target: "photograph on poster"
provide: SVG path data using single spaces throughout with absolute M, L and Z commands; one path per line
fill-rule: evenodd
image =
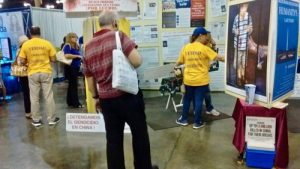
M 231 87 L 244 90 L 244 84 L 252 84 L 256 85 L 256 94 L 266 96 L 266 89 L 268 49 L 268 45 L 270 17 L 271 0 L 256 0 L 244 2 L 246 1 L 229 6 L 229 11 L 227 39 L 227 57 L 226 84 Z

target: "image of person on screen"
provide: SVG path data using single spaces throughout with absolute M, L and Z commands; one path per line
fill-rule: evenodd
M 247 3 L 242 3 L 239 8 L 239 12 L 235 17 L 233 24 L 232 31 L 234 35 L 234 57 L 233 66 L 237 73 L 237 75 L 236 82 L 237 86 L 242 87 L 246 83 L 245 76 L 245 70 L 247 59 L 247 52 L 248 46 L 247 44 L 249 37 L 253 30 L 252 22 L 252 18 L 248 12 L 247 12 L 249 4 Z

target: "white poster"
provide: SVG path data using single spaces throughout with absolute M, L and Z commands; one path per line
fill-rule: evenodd
M 141 3 L 139 2 L 137 2 L 137 15 L 135 16 L 126 16 L 127 19 L 131 21 L 141 19 Z M 137 0 L 140 1 L 142 0 Z
M 143 26 L 131 26 L 131 38 L 134 42 L 138 44 L 143 43 L 157 43 L 158 41 L 158 30 L 157 25 L 147 25 Z
M 177 32 L 172 32 L 170 33 L 164 33 L 162 34 L 163 52 L 163 58 L 164 62 L 175 62 L 179 56 L 181 50 L 183 46 L 187 44 L 192 33 L 188 32 L 176 33 Z
M 257 147 L 260 147 L 260 145 L 266 145 L 266 143 L 267 143 L 274 146 L 275 142 L 276 120 L 276 118 L 272 117 L 262 117 L 250 116 L 246 116 L 246 126 L 245 137 L 245 141 L 249 143 L 250 142 L 254 143 L 255 141 Z M 252 144 L 252 146 L 256 146 L 254 145 Z
M 180 8 L 176 10 L 176 27 L 190 27 L 191 23 L 190 24 L 191 20 L 190 9 L 188 8 Z
M 208 24 L 208 29 L 211 33 L 212 37 L 215 41 L 220 41 L 225 42 L 225 29 L 226 31 L 225 23 L 224 21 L 220 21 L 218 22 L 213 22 Z
M 211 14 L 214 17 L 222 16 L 226 14 L 226 0 L 210 0 L 210 4 L 211 10 L 210 8 Z
M 137 69 L 139 81 L 139 84 L 140 88 L 145 89 L 158 89 L 160 86 L 160 80 L 159 78 L 153 79 L 145 79 L 144 81 L 144 70 L 151 67 L 156 67 L 160 65 L 159 60 L 158 48 L 157 47 L 155 48 L 139 48 L 138 50 L 143 59 L 143 64 Z
M 158 4 L 156 0 L 144 0 L 144 15 L 143 19 L 157 19 L 158 8 Z
M 73 132 L 106 132 L 105 128 L 105 124 L 103 115 L 100 113 L 101 114 L 82 113 L 66 113 L 66 131 Z M 129 133 L 131 132 L 129 127 L 128 124 L 125 124 L 124 131 L 124 133 Z
M 106 1 L 98 0 L 65 0 L 63 6 L 64 11 L 67 12 L 82 12 L 95 11 L 112 10 L 126 12 L 136 12 L 137 10 L 137 0 L 104 0 Z

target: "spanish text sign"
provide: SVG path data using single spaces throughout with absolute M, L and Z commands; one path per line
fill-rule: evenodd
M 105 128 L 105 124 L 103 115 L 100 112 L 100 114 L 80 113 L 66 113 L 66 130 L 72 132 L 97 132 L 104 133 L 106 132 Z M 131 133 L 130 127 L 129 127 L 127 123 L 125 123 L 124 129 L 124 133 Z
M 105 132 L 105 126 L 103 118 L 103 116 L 99 114 L 95 114 L 79 113 L 67 113 L 66 116 L 66 129 L 67 131 L 82 132 Z
M 246 128 L 245 137 L 247 142 L 254 141 L 259 142 L 270 143 L 275 144 L 276 118 L 270 117 L 262 117 L 250 116 L 246 116 Z
M 136 12 L 137 10 L 137 0 L 65 0 L 64 3 L 63 7 L 65 12 L 78 12 L 97 11 L 108 10 L 119 11 L 132 12 Z

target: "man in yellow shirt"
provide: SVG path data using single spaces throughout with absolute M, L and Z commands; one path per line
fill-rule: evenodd
M 180 55 L 177 61 L 176 66 L 184 64 L 185 65 L 183 82 L 185 86 L 185 91 L 183 103 L 183 110 L 181 115 L 176 121 L 177 124 L 185 126 L 188 125 L 188 115 L 190 106 L 190 102 L 194 100 L 195 102 L 194 109 L 195 115 L 193 128 L 197 129 L 205 126 L 201 118 L 202 106 L 203 100 L 207 92 L 209 92 L 209 80 L 210 82 L 209 73 L 209 62 L 213 60 L 218 60 L 223 61 L 224 57 L 220 56 L 214 51 L 210 48 L 200 42 L 207 41 L 207 31 L 203 27 L 199 27 L 194 30 L 192 35 L 190 43 L 184 46 L 181 51 Z
M 32 117 L 32 126 L 38 127 L 42 125 L 42 117 L 40 112 L 39 95 L 40 90 L 42 89 L 43 95 L 45 100 L 47 113 L 47 118 L 49 125 L 55 125 L 59 120 L 55 113 L 56 109 L 55 110 L 55 105 L 52 88 L 53 82 L 51 60 L 53 63 L 56 59 L 56 51 L 52 44 L 46 40 L 43 39 L 39 36 L 41 35 L 39 27 L 32 27 L 30 30 L 31 35 L 31 39 L 25 42 L 22 46 L 19 56 L 21 63 L 24 64 L 28 63 L 28 76 L 30 92 L 30 96 Z

